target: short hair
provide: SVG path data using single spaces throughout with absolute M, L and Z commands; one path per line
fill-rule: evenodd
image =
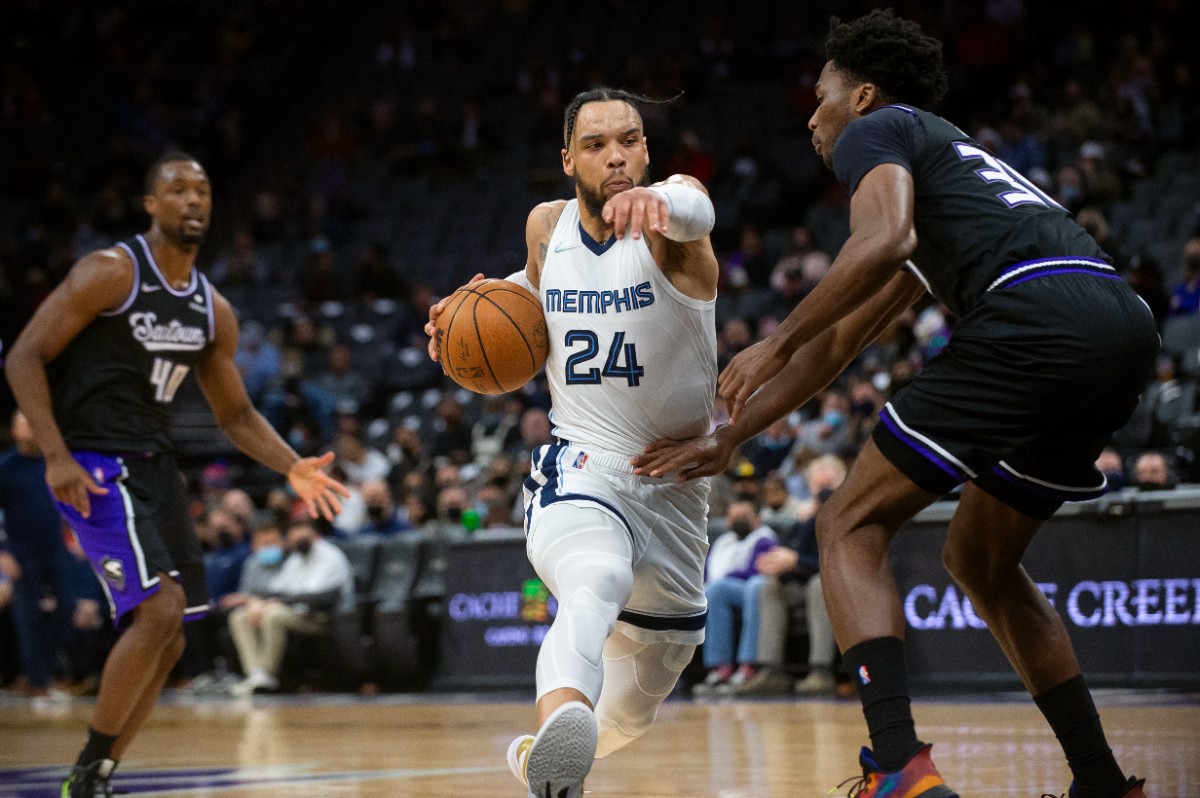
M 198 159 L 188 153 L 178 150 L 169 150 L 158 157 L 149 168 L 145 176 L 144 189 L 144 195 L 150 195 L 154 193 L 154 187 L 162 167 L 169 163 L 182 162 L 194 162 L 199 163 Z
M 915 22 L 895 16 L 890 9 L 877 9 L 848 23 L 831 16 L 829 34 L 826 40 L 826 57 L 838 69 L 875 84 L 887 99 L 926 109 L 935 105 L 947 91 L 947 79 L 943 66 L 942 42 L 925 34 Z
M 590 102 L 623 101 L 636 111 L 641 116 L 637 103 L 664 104 L 672 102 L 682 96 L 682 92 L 670 98 L 663 100 L 657 100 L 629 92 L 623 89 L 607 87 L 601 87 L 578 93 L 571 101 L 566 108 L 564 114 L 563 139 L 565 149 L 569 149 L 577 116 L 582 106 Z

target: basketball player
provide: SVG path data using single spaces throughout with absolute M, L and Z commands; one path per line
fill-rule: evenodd
M 187 515 L 185 485 L 174 460 L 169 433 L 169 407 L 183 379 L 194 370 L 220 427 L 242 451 L 284 475 L 314 515 L 335 516 L 347 490 L 322 472 L 334 456 L 300 459 L 251 405 L 234 361 L 239 330 L 233 309 L 193 266 L 211 217 L 211 187 L 203 167 L 189 155 L 173 153 L 160 157 L 147 174 L 144 207 L 151 219 L 149 232 L 83 257 L 39 308 L 14 345 L 6 365 L 7 379 L 46 460 L 46 481 L 61 512 L 75 531 L 110 600 L 113 624 L 125 628 L 105 665 L 88 740 L 61 792 L 64 798 L 111 796 L 110 775 L 154 705 L 168 675 L 184 649 L 183 620 L 203 616 L 208 606 L 201 550 Z
M 926 111 L 946 90 L 939 42 L 886 10 L 846 23 L 833 19 L 816 92 L 819 104 L 809 123 L 816 151 L 851 193 L 851 234 L 826 277 L 771 336 L 736 357 L 720 377 L 721 394 L 732 407 L 732 422 L 710 437 L 677 445 L 666 441 L 650 446 L 635 472 L 660 476 L 673 470 L 682 479 L 719 472 L 734 448 L 833 380 L 866 344 L 926 289 L 959 319 L 948 348 L 891 401 L 842 486 L 817 516 L 825 594 L 839 645 L 864 707 L 873 749 L 863 749 L 856 798 L 946 798 L 951 795 L 915 733 L 904 669 L 903 615 L 888 556 L 889 541 L 902 524 L 940 495 L 965 482 L 942 559 L 989 627 L 1059 739 L 1075 779 L 1068 795 L 1078 798 L 1142 797 L 1141 782 L 1125 776 L 1114 760 L 1064 625 L 1019 563 L 1030 540 L 1064 500 L 1082 500 L 1103 494 L 1106 480 L 1092 465 L 1113 431 L 1123 425 L 1153 369 L 1158 342 L 1151 313 L 1111 267 L 1109 258 L 1062 207 L 947 121 Z
M 616 751 L 645 732 L 702 638 L 707 610 L 703 586 L 708 486 L 704 480 L 684 484 L 632 474 L 631 458 L 654 440 L 703 434 L 708 428 L 716 387 L 715 299 L 718 267 L 708 236 L 714 222 L 713 207 L 700 181 L 682 174 L 645 188 L 649 159 L 643 124 L 632 94 L 605 88 L 576 95 L 565 111 L 562 166 L 575 183 L 575 198 L 540 204 L 527 221 L 528 262 L 524 272 L 511 276 L 540 294 L 551 341 L 547 369 L 556 443 L 533 450 L 532 472 L 525 484 L 527 551 L 537 572 L 559 601 L 557 616 L 540 649 L 536 673 L 538 734 L 518 737 L 509 748 L 509 765 L 532 796 L 577 797 L 594 758 Z M 430 335 L 441 306 L 431 309 Z

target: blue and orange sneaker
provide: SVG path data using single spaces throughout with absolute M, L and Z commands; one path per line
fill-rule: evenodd
M 851 785 L 847 798 L 916 798 L 959 798 L 958 794 L 946 786 L 931 759 L 931 745 L 927 744 L 917 751 L 902 768 L 889 772 L 882 771 L 873 758 L 873 754 L 866 746 L 861 749 L 859 760 L 864 774 Z M 841 787 L 854 779 L 837 786 Z
M 1120 798 L 1147 798 L 1144 789 L 1145 780 L 1134 777 L 1130 777 L 1126 785 L 1125 791 L 1121 794 Z M 1063 796 L 1055 796 L 1047 794 L 1043 794 L 1042 798 L 1078 798 L 1073 782 Z

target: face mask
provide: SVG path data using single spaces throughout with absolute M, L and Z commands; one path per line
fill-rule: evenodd
M 834 428 L 840 427 L 845 422 L 845 417 L 841 412 L 832 410 L 824 413 L 822 417 L 823 423 Z
M 739 539 L 743 539 L 747 537 L 752 530 L 751 524 L 746 521 L 735 521 L 730 524 L 729 529 L 735 533 Z
M 367 514 L 372 522 L 378 523 L 384 520 L 386 516 L 386 508 L 381 506 L 367 506 Z
M 283 551 L 281 547 L 277 546 L 267 546 L 258 550 L 255 555 L 260 564 L 268 566 L 273 566 L 282 562 L 283 558 Z
M 875 406 L 873 402 L 869 401 L 861 401 L 859 402 L 855 402 L 852 406 L 852 414 L 863 417 L 872 415 L 875 411 Z
M 217 537 L 220 548 L 225 549 L 231 548 L 236 545 L 236 538 L 232 531 L 224 528 L 218 530 Z
M 445 514 L 447 520 L 453 523 L 457 523 L 461 520 L 463 511 L 462 508 L 456 507 L 451 507 L 446 509 Z
M 1105 475 L 1107 479 L 1109 490 L 1114 491 L 1120 490 L 1125 487 L 1125 478 L 1123 474 L 1119 472 L 1114 473 L 1106 473 Z
M 306 438 L 303 432 L 296 430 L 294 430 L 288 433 L 288 441 L 294 450 L 303 448 L 306 442 Z
M 302 555 L 308 555 L 311 551 L 313 544 L 312 540 L 302 539 L 296 543 L 296 550 Z
M 828 501 L 835 491 L 830 488 L 825 488 L 818 492 L 816 497 L 818 502 L 822 504 Z

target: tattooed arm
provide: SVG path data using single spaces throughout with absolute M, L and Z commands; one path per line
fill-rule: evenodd
M 567 200 L 558 200 L 538 204 L 531 212 L 527 220 L 526 235 L 528 250 L 526 275 L 533 288 L 540 288 L 540 275 L 547 256 L 550 239 L 566 204 Z

